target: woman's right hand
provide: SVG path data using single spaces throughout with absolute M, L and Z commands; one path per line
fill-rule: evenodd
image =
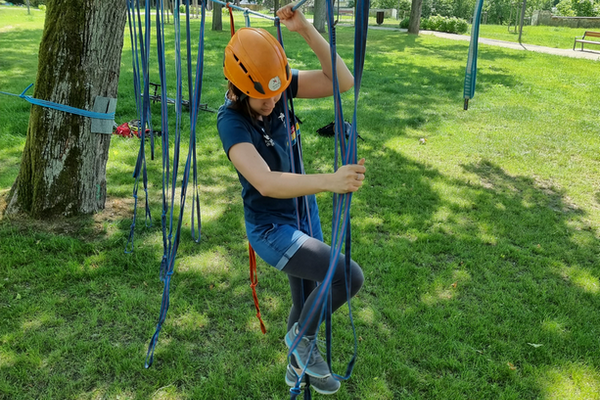
M 341 167 L 333 174 L 332 185 L 330 191 L 335 193 L 342 194 L 353 192 L 356 192 L 362 185 L 364 181 L 366 169 L 364 165 L 366 159 L 359 160 L 357 164 L 349 164 Z
M 289 31 L 293 32 L 297 32 L 311 26 L 311 25 L 299 9 L 293 11 L 294 3 L 290 3 L 282 7 L 278 10 L 276 14 L 280 19 L 281 22 L 287 27 Z

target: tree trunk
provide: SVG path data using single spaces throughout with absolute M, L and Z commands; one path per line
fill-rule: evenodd
M 111 135 L 107 134 L 91 133 L 91 119 L 39 106 L 32 106 L 24 151 L 18 176 L 9 194 L 5 215 L 24 213 L 38 219 L 89 214 L 104 208 L 106 196 L 106 166 Z M 48 0 L 43 36 L 40 45 L 38 71 L 33 97 L 87 110 L 92 110 L 96 96 L 116 98 L 118 84 L 126 11 L 125 2 L 121 0 Z
M 200 18 L 200 11 L 199 7 L 198 0 L 193 0 L 193 6 L 192 4 L 193 13 L 195 17 L 196 18 Z
M 218 3 L 214 3 L 213 6 L 212 14 L 213 18 L 212 23 L 212 30 L 215 31 L 222 31 L 222 5 Z
M 412 0 L 411 10 L 409 22 L 408 33 L 417 35 L 419 34 L 420 22 L 422 6 L 422 0 Z
M 325 0 L 314 0 L 314 17 L 313 24 L 317 31 L 321 33 L 325 33 L 325 27 L 327 10 L 327 6 Z

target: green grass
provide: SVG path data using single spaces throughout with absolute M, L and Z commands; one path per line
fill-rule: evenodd
M 364 268 L 366 283 L 352 305 L 359 338 L 358 360 L 351 379 L 343 384 L 335 399 L 545 399 L 597 399 L 600 388 L 600 250 L 600 167 L 599 88 L 598 62 L 486 46 L 480 54 L 477 93 L 467 112 L 462 110 L 462 89 L 468 43 L 375 30 L 370 32 L 359 107 L 359 156 L 367 158 L 367 182 L 353 198 L 353 256 Z M 248 285 L 247 258 L 240 189 L 234 170 L 220 148 L 214 114 L 199 114 L 199 182 L 202 212 L 202 241 L 196 245 L 190 238 L 190 224 L 186 218 L 171 289 L 171 306 L 157 348 L 153 367 L 143 369 L 147 347 L 158 317 L 162 287 L 157 275 L 162 254 L 160 219 L 160 159 L 148 160 L 153 227 L 145 227 L 141 198 L 133 254 L 124 254 L 132 213 L 132 171 L 140 142 L 113 136 L 107 169 L 109 197 L 106 210 L 91 218 L 40 223 L 4 219 L 0 225 L 0 399 L 289 399 L 285 382 L 285 320 L 290 304 L 286 277 L 259 261 L 259 294 L 268 334 L 260 334 Z M 43 17 L 28 18 L 23 11 L 0 7 L 0 91 L 19 93 L 36 78 L 36 51 L 42 32 Z M 5 196 L 16 176 L 27 129 L 29 106 L 23 99 L 0 96 L 0 200 Z M 307 170 L 314 172 L 332 170 L 333 142 L 314 133 L 333 118 L 331 99 L 295 102 L 301 120 Z M 216 107 L 223 99 L 222 52 L 229 36 L 226 25 L 223 32 L 207 32 L 207 58 L 202 101 Z M 350 356 L 352 339 L 347 327 L 347 311 L 341 310 L 334 318 L 334 368 L 339 374 Z M 132 95 L 130 52 L 124 50 L 117 116 L 119 124 L 135 117 Z M 285 33 L 286 49 L 293 67 L 314 68 L 318 64 L 297 35 Z M 341 56 L 352 64 L 352 28 L 339 28 L 337 39 Z M 332 214 L 330 194 L 317 196 L 327 237 Z M 346 119 L 351 117 L 352 95 L 343 96 Z M 274 31 L 268 22 L 252 23 Z
M 572 49 L 575 36 L 581 37 L 584 33 L 586 29 L 582 28 L 558 27 L 540 26 L 524 26 L 521 39 L 522 43 L 562 49 Z M 513 26 L 509 31 L 508 26 L 492 25 L 480 25 L 480 37 L 514 42 L 518 42 L 519 38 L 518 27 L 516 33 Z M 600 49 L 600 47 L 594 48 L 590 47 L 591 50 Z M 470 35 L 470 31 L 466 35 Z

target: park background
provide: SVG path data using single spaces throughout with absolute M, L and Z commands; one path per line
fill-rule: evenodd
M 468 44 L 425 35 L 411 36 L 399 31 L 369 31 L 359 111 L 359 156 L 367 158 L 368 174 L 364 188 L 353 197 L 353 257 L 364 267 L 366 282 L 352 306 L 359 339 L 358 360 L 352 377 L 333 398 L 344 399 L 600 399 L 599 339 L 600 273 L 600 187 L 598 62 L 481 45 L 477 93 L 466 113 L 462 108 L 462 89 Z M 213 113 L 200 113 L 198 146 L 203 237 L 198 245 L 191 240 L 189 220 L 185 222 L 171 293 L 171 308 L 159 340 L 153 367 L 144 369 L 147 346 L 158 317 L 162 287 L 157 275 L 162 253 L 160 216 L 161 160 L 150 161 L 150 204 L 155 217 L 150 227 L 138 213 L 134 254 L 124 254 L 132 216 L 132 173 L 140 143 L 136 138 L 113 137 L 107 166 L 108 198 L 105 210 L 93 216 L 50 221 L 4 218 L 0 224 L 0 399 L 283 399 L 289 397 L 285 383 L 285 318 L 290 305 L 285 277 L 259 261 L 259 297 L 268 332 L 261 334 L 248 285 L 248 264 L 239 182 L 220 146 Z M 18 94 L 35 79 L 44 12 L 0 6 L 0 90 Z M 0 199 L 5 197 L 17 176 L 31 106 L 21 99 L 4 97 L 0 100 Z M 332 171 L 333 140 L 314 133 L 333 119 L 332 100 L 295 102 L 301 119 L 307 171 Z M 202 99 L 214 108 L 222 103 L 225 84 L 222 74 L 222 52 L 229 36 L 226 20 L 224 32 L 207 32 L 207 61 Z M 119 88 L 117 123 L 136 118 L 128 41 L 126 37 Z M 334 317 L 334 371 L 341 373 L 353 350 L 346 310 Z M 290 63 L 296 68 L 315 68 L 317 63 L 299 37 L 283 32 Z M 559 36 L 567 49 L 581 29 L 528 26 L 522 38 L 542 41 Z M 338 27 L 338 51 L 351 66 L 353 28 Z M 318 195 L 327 241 L 330 237 L 331 195 Z M 348 114 L 354 100 L 349 92 L 343 99 Z M 252 21 L 274 32 L 269 22 Z M 508 28 L 489 25 L 490 31 Z M 552 41 L 537 44 L 558 47 Z

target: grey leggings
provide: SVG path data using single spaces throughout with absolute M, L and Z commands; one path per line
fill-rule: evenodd
M 330 258 L 330 246 L 316 239 L 309 238 L 297 251 L 282 270 L 288 275 L 292 297 L 292 306 L 288 320 L 288 332 L 296 321 L 301 325 L 304 322 L 316 297 L 318 290 L 314 290 L 317 282 L 322 282 L 327 274 Z M 332 311 L 336 310 L 347 301 L 345 270 L 345 255 L 340 255 L 331 283 Z M 351 260 L 350 264 L 351 270 L 351 280 L 350 291 L 352 297 L 359 291 L 364 281 L 362 270 L 357 263 Z M 307 335 L 314 335 L 318 329 L 319 316 L 317 315 L 307 328 Z

